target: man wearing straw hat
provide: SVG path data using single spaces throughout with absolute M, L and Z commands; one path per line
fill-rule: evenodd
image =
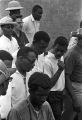
M 10 13 L 6 16 L 10 16 L 8 17 L 12 18 L 12 15 L 17 14 L 19 14 L 20 16 L 21 11 L 23 8 L 20 3 L 20 2 L 15 0 L 11 0 L 8 4 L 7 8 L 4 10 L 9 12 Z M 1 28 L 0 29 L 0 36 L 3 34 Z M 2 17 L 2 19 L 3 19 L 3 18 Z
M 17 26 L 17 23 L 12 21 L 13 20 L 9 17 L 8 16 L 4 17 L 1 21 L 0 19 L 0 24 L 2 31 L 3 29 L 3 34 L 0 38 L 0 50 L 5 50 L 12 54 L 13 53 L 17 50 L 18 50 L 19 46 L 16 39 L 13 37 L 12 36 L 13 29 L 16 24 Z

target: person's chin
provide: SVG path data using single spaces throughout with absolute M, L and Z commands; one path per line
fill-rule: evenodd
M 45 101 L 44 102 L 40 102 L 39 106 L 43 106 L 42 105 Z
M 36 21 L 40 21 L 41 18 L 37 19 L 36 20 Z
M 31 67 L 26 70 L 28 72 L 34 68 L 32 67 Z
M 60 56 L 56 56 L 56 59 L 60 59 L 61 57 Z

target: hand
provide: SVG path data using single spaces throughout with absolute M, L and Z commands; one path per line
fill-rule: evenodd
M 58 65 L 59 69 L 63 71 L 65 67 L 65 65 L 63 61 L 59 60 L 58 61 Z

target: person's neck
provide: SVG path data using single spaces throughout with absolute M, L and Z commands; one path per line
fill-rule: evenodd
M 32 44 L 31 47 L 33 49 L 36 51 L 37 55 L 40 55 L 37 50 L 35 45 Z
M 20 35 L 20 31 L 16 29 L 14 31 L 16 34 L 18 38 Z
M 26 71 L 22 70 L 18 68 L 17 69 L 21 75 L 22 74 L 25 78 L 26 76 Z
M 50 49 L 49 52 L 53 53 L 53 49 Z
M 11 40 L 12 39 L 11 35 L 5 34 L 4 35 Z
M 39 111 L 41 108 L 41 106 L 38 106 L 34 104 L 33 103 L 30 97 L 29 98 L 30 102 L 32 105 L 35 111 Z
M 19 71 L 25 78 L 26 76 L 26 72 L 24 71 Z

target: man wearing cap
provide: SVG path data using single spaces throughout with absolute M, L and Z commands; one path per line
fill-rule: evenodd
M 66 88 L 72 101 L 72 106 L 70 107 L 73 107 L 73 111 L 70 112 L 74 114 L 74 112 L 76 112 L 78 117 L 78 120 L 82 120 L 82 29 L 81 27 L 78 31 L 78 33 L 74 36 L 78 38 L 78 40 L 77 44 L 74 48 L 69 50 L 66 56 L 65 61 L 65 65 L 66 69 L 65 67 L 66 72 L 65 70 L 66 76 Z M 66 116 L 68 119 L 69 115 L 68 114 L 68 117 Z M 73 117 L 73 115 L 70 116 Z M 67 112 L 69 112 L 68 110 Z M 71 120 L 71 118 L 69 119 Z
M 20 1 L 13 0 L 9 2 L 8 5 L 8 7 L 4 10 L 9 11 L 9 15 L 8 15 L 11 19 L 12 17 L 12 15 L 16 14 L 20 14 L 21 11 L 19 10 L 23 9 L 23 8 L 19 2 Z M 0 36 L 3 34 L 1 28 L 0 30 Z M 2 17 L 2 19 L 3 19 L 3 18 Z
M 32 14 L 24 18 L 23 21 L 24 22 L 23 25 L 23 29 L 29 41 L 29 43 L 31 43 L 32 45 L 34 34 L 39 31 L 40 26 L 40 22 L 43 12 L 43 8 L 39 5 L 35 5 L 32 9 Z
M 15 25 L 17 25 L 15 21 L 14 23 L 11 18 L 7 16 L 5 17 L 1 20 L 0 19 L 0 24 L 2 31 L 3 29 L 3 34 L 0 38 L 0 50 L 5 50 L 12 54 L 13 53 L 17 50 L 18 50 L 19 46 L 16 39 L 13 37 L 12 36 L 12 32 Z
M 43 73 L 35 72 L 35 73 L 30 76 L 32 77 L 30 77 L 28 82 L 29 90 L 30 95 L 26 98 L 28 99 L 23 100 L 20 104 L 19 102 L 19 105 L 11 109 L 11 110 L 7 118 L 7 120 L 33 120 L 33 119 L 36 120 L 55 120 L 55 119 L 52 112 L 51 108 L 49 104 L 46 100 L 47 97 L 49 93 L 51 86 L 51 82 L 49 77 L 47 77 L 49 76 Z

